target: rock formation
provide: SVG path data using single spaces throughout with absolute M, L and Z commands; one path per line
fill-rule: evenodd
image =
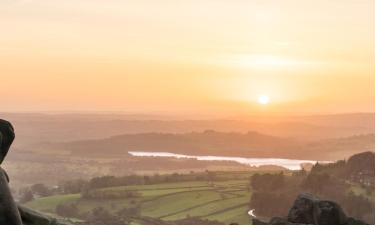
M 346 216 L 341 207 L 337 203 L 330 201 L 320 200 L 314 196 L 309 194 L 301 194 L 295 201 L 286 218 L 280 218 L 276 217 L 271 219 L 269 223 L 266 223 L 256 219 L 253 219 L 253 225 L 370 225 L 363 222 Z
M 5 171 L 2 168 L 0 171 L 0 225 L 22 225 L 21 217 L 18 209 L 14 201 L 9 188 L 8 183 L 8 177 Z M 15 137 L 13 127 L 8 121 L 0 120 L 0 163 L 2 162 L 7 154 L 12 143 Z
M 14 201 L 8 185 L 9 179 L 5 171 L 0 167 L 0 225 L 52 225 L 52 220 L 49 218 L 31 210 L 22 206 L 17 206 Z M 7 121 L 0 119 L 0 164 L 2 163 L 6 156 L 15 137 L 14 130 L 13 126 Z

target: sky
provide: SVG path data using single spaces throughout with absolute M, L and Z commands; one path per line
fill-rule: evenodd
M 375 1 L 347 0 L 282 0 L 133 0 L 0 0 L 0 81 L 1 111 L 101 111 L 195 113 L 228 115 L 257 113 L 300 114 L 361 112 L 375 112 L 375 42 L 374 15 Z M 259 98 L 269 98 L 269 104 L 259 104 Z

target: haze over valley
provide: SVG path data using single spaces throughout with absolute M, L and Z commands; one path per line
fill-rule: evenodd
M 10 167 L 10 173 L 15 184 L 19 182 L 26 184 L 36 179 L 57 184 L 62 174 L 68 173 L 72 177 L 80 178 L 114 173 L 118 174 L 147 173 L 152 174 L 156 171 L 166 173 L 176 171 L 186 172 L 193 171 L 203 171 L 207 169 L 232 170 L 258 170 L 258 168 L 231 161 L 198 161 L 194 159 L 183 159 L 144 157 L 137 157 L 130 155 L 129 151 L 166 152 L 178 154 L 205 156 L 261 158 L 279 158 L 301 160 L 324 161 L 334 161 L 348 158 L 354 154 L 365 151 L 372 151 L 375 146 L 375 114 L 351 114 L 285 117 L 261 117 L 212 119 L 202 118 L 195 118 L 191 119 L 178 117 L 170 119 L 164 115 L 137 115 L 93 113 L 89 114 L 13 113 L 2 114 L 12 120 L 16 128 L 17 136 L 14 145 L 16 150 L 11 152 L 6 167 Z M 260 168 L 267 168 L 273 170 L 284 170 L 281 165 L 270 163 Z M 39 173 L 47 170 L 49 175 L 45 173 L 40 177 Z

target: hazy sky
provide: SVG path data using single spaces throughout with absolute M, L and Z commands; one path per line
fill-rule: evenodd
M 243 113 L 302 113 L 375 112 L 375 1 L 345 0 L 273 0 L 133 0 L 0 0 L 0 111 L 84 110 L 150 112 L 154 111 L 234 114 Z M 270 103 L 264 107 L 256 102 L 261 94 L 270 97 Z

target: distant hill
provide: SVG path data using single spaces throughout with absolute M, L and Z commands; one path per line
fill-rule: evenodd
M 221 132 L 236 132 L 245 133 L 249 131 L 254 131 L 273 136 L 277 136 L 287 138 L 293 138 L 307 140 L 314 140 L 343 137 L 361 134 L 371 133 L 375 133 L 375 114 L 348 114 L 328 115 L 306 116 L 282 116 L 260 117 L 261 116 L 236 117 L 220 119 L 214 118 L 200 118 L 188 119 L 175 116 L 142 115 L 105 113 L 100 114 L 78 113 L 52 114 L 40 113 L 0 113 L 1 118 L 9 119 L 14 125 L 17 133 L 17 138 L 14 146 L 21 148 L 29 148 L 33 145 L 42 142 L 60 142 L 91 139 L 102 139 L 117 135 L 127 134 L 150 133 L 178 133 L 201 132 L 208 130 L 215 130 Z
M 370 186 L 375 188 L 375 152 L 363 152 L 354 155 L 350 157 L 346 160 L 341 160 L 331 164 L 323 165 L 318 164 L 313 166 L 311 172 L 313 174 L 328 174 L 334 177 L 343 179 L 351 182 L 360 184 L 363 186 Z
M 237 156 L 242 157 L 263 157 L 301 159 L 336 160 L 346 158 L 356 153 L 375 149 L 375 134 L 362 135 L 336 139 L 329 139 L 318 141 L 307 141 L 303 142 L 295 139 L 278 137 L 262 134 L 256 132 L 240 133 L 229 133 L 209 130 L 202 132 L 196 132 L 181 134 L 159 133 L 130 134 L 115 136 L 108 138 L 96 140 L 88 140 L 58 143 L 46 143 L 35 149 L 43 151 L 52 151 L 67 152 L 74 155 L 89 156 L 96 156 L 101 157 L 119 155 L 126 157 L 128 151 L 146 151 L 167 152 L 194 155 Z
M 362 185 L 375 187 L 375 153 L 373 152 L 363 152 L 365 153 L 358 154 L 351 157 L 349 159 L 346 164 L 346 168 L 345 168 L 347 176 L 353 181 L 357 182 L 362 184 Z
M 358 153 L 366 151 L 375 151 L 375 134 L 365 134 L 363 135 L 358 135 L 341 138 L 329 139 L 318 141 L 311 142 L 304 147 L 304 149 L 308 149 L 311 152 L 315 152 L 318 154 L 325 154 L 327 158 L 337 159 L 347 159 L 352 155 Z
M 350 173 L 351 174 L 368 174 L 368 175 L 372 174 L 375 179 L 375 153 L 373 152 L 365 152 L 358 154 L 354 155 L 348 159 L 347 164 L 347 169 Z
M 287 153 L 295 148 L 299 145 L 296 141 L 289 139 L 275 137 L 254 132 L 249 132 L 244 134 L 240 133 L 228 133 L 212 131 L 205 131 L 203 132 L 195 132 L 183 134 L 153 133 L 121 135 L 99 140 L 93 140 L 77 141 L 64 143 L 48 144 L 42 145 L 41 149 L 48 149 L 60 151 L 67 151 L 77 155 L 126 155 L 128 151 L 157 151 L 179 153 L 183 154 L 204 155 L 237 156 L 248 156 L 271 157 L 275 155 L 293 156 Z M 280 149 L 288 149 L 288 151 L 283 151 Z

